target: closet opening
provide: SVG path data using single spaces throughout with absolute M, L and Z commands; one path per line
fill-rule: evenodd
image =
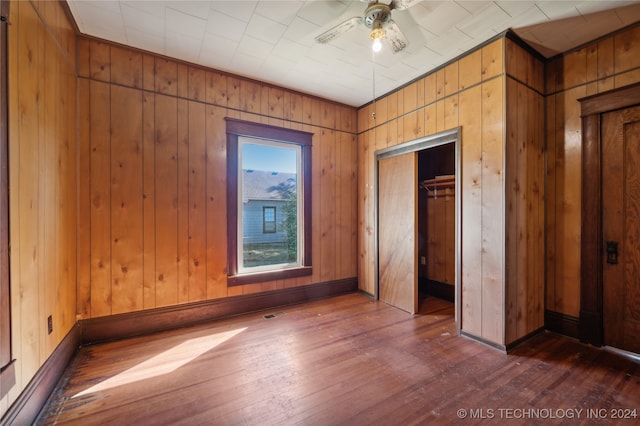
M 419 302 L 418 313 L 425 313 L 440 310 L 454 314 L 453 303 L 455 303 L 456 289 L 456 166 L 455 143 L 452 142 L 418 151 L 418 207 L 417 214 L 418 266 L 418 296 Z
M 460 129 L 456 128 L 402 144 L 376 151 L 375 188 L 376 237 L 375 252 L 375 298 L 411 314 L 454 315 L 460 333 L 461 283 L 461 245 L 460 216 L 461 212 L 460 175 Z

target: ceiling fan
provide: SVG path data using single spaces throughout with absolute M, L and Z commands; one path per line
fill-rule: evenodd
M 398 53 L 408 45 L 408 41 L 397 25 L 391 18 L 391 14 L 392 10 L 400 10 L 407 9 L 422 0 L 392 0 L 387 4 L 372 0 L 365 10 L 363 16 L 358 16 L 350 18 L 316 37 L 315 40 L 319 43 L 325 44 L 361 24 L 364 24 L 367 28 L 371 29 L 370 37 L 373 42 L 373 50 L 377 52 L 381 47 L 381 40 L 385 39 L 390 43 L 393 53 Z

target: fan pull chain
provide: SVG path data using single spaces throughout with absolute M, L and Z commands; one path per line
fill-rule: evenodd
M 372 51 L 373 74 L 373 79 L 372 90 L 373 100 L 371 117 L 375 122 L 376 116 L 376 90 L 375 86 L 376 82 L 376 64 L 375 57 L 376 53 Z

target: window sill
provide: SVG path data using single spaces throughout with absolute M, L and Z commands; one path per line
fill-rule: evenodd
M 243 274 L 228 276 L 228 280 L 227 282 L 228 286 L 232 286 L 259 283 L 269 281 L 308 276 L 312 275 L 312 266 L 304 266 L 301 267 L 289 269 L 248 274 Z

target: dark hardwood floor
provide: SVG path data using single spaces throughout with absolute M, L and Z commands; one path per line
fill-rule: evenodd
M 351 294 L 271 311 L 241 316 L 199 326 L 82 348 L 39 417 L 37 424 L 120 425 L 330 425 L 495 424 L 640 424 L 640 363 L 610 351 L 586 346 L 567 338 L 542 332 L 507 355 L 456 334 L 452 304 L 431 297 L 423 301 L 419 315 L 411 315 L 360 294 Z M 262 316 L 276 313 L 270 320 Z M 613 418 L 626 415 L 626 421 Z

